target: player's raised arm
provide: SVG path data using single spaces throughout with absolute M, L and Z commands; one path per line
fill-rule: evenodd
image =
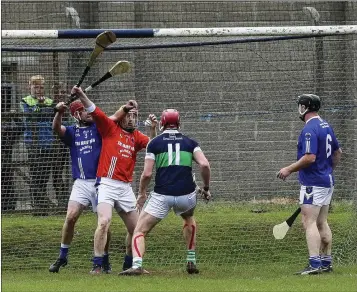
M 84 106 L 87 110 L 90 113 L 94 111 L 96 106 L 95 105 L 88 97 L 83 91 L 80 87 L 79 87 L 74 86 L 71 91 L 71 94 L 75 94 L 81 101 Z
M 113 115 L 109 116 L 109 119 L 113 120 L 115 122 L 120 122 L 126 115 L 131 110 L 135 108 L 136 109 L 138 109 L 138 105 L 136 101 L 134 100 L 129 100 L 126 104 L 120 107 Z
M 66 130 L 65 126 L 62 125 L 62 118 L 64 113 L 67 108 L 67 107 L 64 102 L 59 102 L 56 106 L 57 111 L 56 112 L 55 116 L 52 123 L 52 127 L 53 131 L 60 137 L 63 137 L 65 134 Z
M 150 127 L 149 130 L 149 134 L 150 140 L 156 137 L 157 135 L 157 125 L 158 121 L 157 118 L 154 114 L 150 114 L 145 122 L 145 126 Z
M 83 91 L 79 86 L 79 88 L 75 86 L 75 87 L 72 88 L 71 94 L 75 94 L 80 100 L 84 106 L 85 110 L 92 116 L 102 137 L 110 134 L 112 129 L 114 125 L 113 121 L 109 118 L 106 115 L 102 110 L 93 103 Z

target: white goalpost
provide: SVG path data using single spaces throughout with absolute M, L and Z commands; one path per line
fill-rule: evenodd
M 118 38 L 128 38 L 159 37 L 211 37 L 244 36 L 279 36 L 306 35 L 315 36 L 338 35 L 357 34 L 357 25 L 341 25 L 339 26 L 323 26 L 279 27 L 218 27 L 196 28 L 178 28 L 146 29 L 106 29 L 115 33 Z M 15 38 L 22 39 L 31 39 L 42 38 L 49 39 L 54 38 L 95 37 L 106 30 L 73 29 L 70 30 L 2 30 L 2 39 L 11 39 Z

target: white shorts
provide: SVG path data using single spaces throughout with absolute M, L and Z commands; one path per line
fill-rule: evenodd
M 134 194 L 130 183 L 126 183 L 121 181 L 115 180 L 108 178 L 101 178 L 97 187 L 97 204 L 103 203 L 107 203 L 116 209 L 117 212 L 123 211 L 126 213 L 136 210 L 136 198 Z
M 195 207 L 197 203 L 196 191 L 187 195 L 177 196 L 171 196 L 163 195 L 153 192 L 151 192 L 144 206 L 144 211 L 149 214 L 157 218 L 161 219 L 165 218 L 168 214 L 172 207 L 176 215 L 180 215 L 185 212 Z
M 300 191 L 300 204 L 307 204 L 311 205 L 322 206 L 329 205 L 331 201 L 334 188 L 334 186 L 330 187 L 331 188 L 312 186 L 314 187 L 310 187 L 304 186 L 302 184 Z
M 92 207 L 93 212 L 96 212 L 96 194 L 95 179 L 76 179 L 73 185 L 71 193 L 69 200 L 77 202 L 86 207 L 91 203 Z

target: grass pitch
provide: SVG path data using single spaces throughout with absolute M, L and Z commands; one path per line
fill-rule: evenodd
M 337 267 L 334 272 L 329 274 L 300 276 L 292 275 L 292 271 L 296 271 L 303 267 L 296 265 L 274 265 L 246 266 L 232 268 L 224 266 L 201 266 L 201 273 L 197 275 L 188 275 L 181 269 L 174 269 L 150 270 L 151 274 L 139 277 L 128 277 L 118 276 L 116 271 L 110 275 L 89 275 L 87 271 L 70 268 L 64 269 L 58 274 L 51 274 L 46 271 L 37 270 L 9 272 L 3 272 L 2 279 L 2 291 L 12 291 L 16 292 L 23 291 L 45 292 L 51 291 L 164 291 L 288 291 L 357 291 L 357 266 Z
M 74 239 L 70 249 L 69 265 L 61 270 L 59 274 L 48 273 L 48 267 L 57 258 L 60 241 L 60 237 L 64 216 L 52 216 L 44 218 L 37 218 L 26 215 L 2 216 L 2 291 L 182 291 L 353 291 L 357 291 L 356 225 L 354 211 L 349 205 L 335 205 L 334 211 L 330 216 L 330 224 L 334 234 L 334 249 L 335 269 L 333 273 L 314 276 L 297 276 L 292 274 L 305 267 L 307 260 L 307 253 L 304 235 L 299 218 L 283 240 L 278 241 L 273 238 L 272 229 L 274 225 L 283 221 L 293 212 L 296 206 L 281 206 L 271 205 L 259 206 L 268 212 L 258 213 L 250 212 L 258 207 L 247 204 L 232 205 L 216 203 L 207 205 L 200 204 L 197 209 L 196 218 L 198 223 L 197 248 L 199 275 L 189 275 L 184 271 L 186 251 L 181 234 L 182 224 L 180 219 L 172 214 L 157 226 L 148 237 L 144 266 L 152 274 L 139 277 L 124 277 L 116 275 L 121 269 L 125 232 L 120 219 L 116 215 L 112 224 L 113 238 L 111 248 L 111 261 L 114 274 L 94 276 L 90 275 L 93 240 L 96 219 L 94 215 L 88 212 L 81 217 L 77 225 Z

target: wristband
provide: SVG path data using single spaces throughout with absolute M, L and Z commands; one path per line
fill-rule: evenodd
M 207 192 L 208 190 L 209 192 L 209 188 L 210 187 L 207 186 L 203 187 L 203 190 Z
M 92 102 L 91 106 L 90 106 L 87 108 L 85 108 L 88 113 L 90 113 L 94 112 L 94 111 L 96 108 L 95 104 L 93 103 Z

